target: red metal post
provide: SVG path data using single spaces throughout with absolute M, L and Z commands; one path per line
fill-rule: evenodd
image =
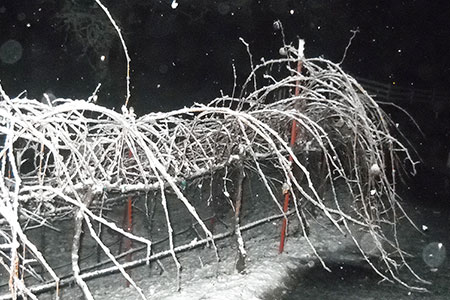
M 285 218 L 284 217 L 282 225 L 280 242 L 279 249 L 279 253 L 282 253 L 284 251 L 285 237 L 287 226 L 287 219 Z M 297 137 L 297 124 L 296 119 L 292 121 L 290 145 L 292 150 Z M 290 195 L 289 191 L 284 191 L 284 201 L 283 210 L 285 214 L 288 210 L 289 206 L 289 201 Z M 300 84 L 298 80 L 296 83 L 295 94 L 295 96 L 299 96 L 300 90 Z M 302 68 L 302 62 L 299 58 L 299 60 L 297 64 L 297 71 L 300 75 Z M 293 158 L 290 154 L 289 156 L 289 160 L 292 164 Z

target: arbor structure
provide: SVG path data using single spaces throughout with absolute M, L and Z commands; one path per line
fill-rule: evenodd
M 409 266 L 398 241 L 397 230 L 398 221 L 406 216 L 395 192 L 399 174 L 405 169 L 414 173 L 415 161 L 394 123 L 357 81 L 342 70 L 339 64 L 320 58 L 304 59 L 302 47 L 297 48 L 284 44 L 281 51 L 283 58 L 255 63 L 250 55 L 251 72 L 240 89 L 213 100 L 207 105 L 198 104 L 169 112 L 137 116 L 133 108 L 124 105 L 120 113 L 95 104 L 97 97 L 95 93 L 86 100 L 58 99 L 44 103 L 24 97 L 10 98 L 2 87 L 0 106 L 0 132 L 4 140 L 1 150 L 0 251 L 4 259 L 0 262 L 9 275 L 9 294 L 2 298 L 26 295 L 36 300 L 36 293 L 65 283 L 27 232 L 38 225 L 55 228 L 55 221 L 73 219 L 71 249 L 72 275 L 87 299 L 94 299 L 85 279 L 119 271 L 144 299 L 145 293 L 125 270 L 168 254 L 172 257 L 179 275 L 181 268 L 176 252 L 207 243 L 211 244 L 218 257 L 215 239 L 235 235 L 239 253 L 237 271 L 245 270 L 246 249 L 240 230 L 280 217 L 295 216 L 301 225 L 301 234 L 327 268 L 308 237 L 308 223 L 312 215 L 321 214 L 343 233 L 351 236 L 362 256 L 383 279 L 397 282 L 412 289 L 423 289 L 411 286 L 398 275 L 401 265 L 424 284 Z M 130 194 L 144 199 L 152 191 L 164 211 L 167 249 L 154 254 L 152 237 L 136 235 L 107 218 L 107 211 L 114 211 Z M 186 191 L 186 186 L 208 186 L 210 195 L 217 193 L 223 195 L 216 207 L 225 207 L 233 211 L 233 227 L 228 231 L 213 233 L 199 211 L 198 200 Z M 274 206 L 254 224 L 242 224 L 241 208 L 245 178 L 258 177 Z M 175 205 L 182 207 L 199 229 L 199 240 L 177 246 L 174 241 L 173 221 L 168 200 L 172 194 L 177 200 Z M 125 253 L 115 256 L 100 234 L 104 228 L 141 245 L 146 253 L 145 257 L 125 262 L 118 261 Z M 83 228 L 112 265 L 89 273 L 80 271 Z M 25 273 L 50 275 L 52 281 L 29 286 L 24 278 Z M 290 193 L 292 199 L 291 212 L 283 211 L 280 196 Z M 298 137 L 289 145 L 293 120 Z M 366 231 L 364 243 L 357 238 L 356 231 Z M 29 265 L 30 259 L 43 269 Z M 146 217 L 151 220 L 153 215 L 147 211 Z M 368 238 L 372 247 L 366 247 Z M 379 255 L 373 256 L 373 247 Z M 209 203 L 211 196 L 203 200 Z
M 22 97 L 12 99 L 2 90 L 0 130 L 4 138 L 1 154 L 3 175 L 0 179 L 2 201 L 0 205 L 2 245 L 3 265 L 10 275 L 10 290 L 13 295 L 24 293 L 32 297 L 33 289 L 27 286 L 19 275 L 31 270 L 25 263 L 28 256 L 36 259 L 53 278 L 53 284 L 57 286 L 59 278 L 40 251 L 27 237 L 27 229 L 34 225 L 49 226 L 57 219 L 75 219 L 72 247 L 72 262 L 73 276 L 89 299 L 90 293 L 78 266 L 82 225 L 114 265 L 133 286 L 138 287 L 101 239 L 96 228 L 101 225 L 146 247 L 148 261 L 151 256 L 152 240 L 131 233 L 105 218 L 102 212 L 116 207 L 119 195 L 157 193 L 165 212 L 169 252 L 179 269 L 166 193 L 175 193 L 178 202 L 201 228 L 204 241 L 214 244 L 214 235 L 199 215 L 192 199 L 184 191 L 184 186 L 200 181 L 211 185 L 211 191 L 219 187 L 225 196 L 222 205 L 230 205 L 236 212 L 236 222 L 232 232 L 237 233 L 241 252 L 245 255 L 245 246 L 239 234 L 239 214 L 236 205 L 242 183 L 230 175 L 237 170 L 244 176 L 258 176 L 274 203 L 272 214 L 263 218 L 269 220 L 272 215 L 283 214 L 280 202 L 280 192 L 291 193 L 294 213 L 301 222 L 303 236 L 307 242 L 308 211 L 319 211 L 344 233 L 354 236 L 354 225 L 368 233 L 380 254 L 374 259 L 355 237 L 354 242 L 364 257 L 381 277 L 408 285 L 397 274 L 399 264 L 407 264 L 396 235 L 397 221 L 406 216 L 395 194 L 398 174 L 404 166 L 414 171 L 414 161 L 408 149 L 392 132 L 396 127 L 379 106 L 352 77 L 346 74 L 338 65 L 324 59 L 303 59 L 295 48 L 285 45 L 287 57 L 254 65 L 239 95 L 235 93 L 215 99 L 207 105 L 196 104 L 190 107 L 165 113 L 153 113 L 138 117 L 131 108 L 123 107 L 121 113 L 96 105 L 94 95 L 87 100 L 56 99 L 49 105 Z M 297 123 L 299 133 L 293 148 L 288 143 L 291 123 L 294 119 Z M 224 185 L 212 185 L 214 173 L 221 174 Z M 300 73 L 294 67 L 301 58 L 304 70 Z M 291 92 L 300 82 L 300 92 L 297 96 Z M 345 190 L 346 200 L 337 190 Z M 323 197 L 324 189 L 332 197 Z M 382 267 L 373 260 L 382 260 Z

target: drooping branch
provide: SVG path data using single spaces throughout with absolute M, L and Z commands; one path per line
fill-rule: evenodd
M 296 215 L 302 223 L 308 209 L 318 210 L 342 232 L 354 236 L 351 224 L 368 232 L 379 249 L 388 273 L 381 272 L 356 239 L 355 244 L 370 264 L 383 278 L 407 285 L 397 273 L 397 263 L 407 264 L 396 236 L 389 239 L 385 228 L 396 231 L 398 219 L 405 215 L 396 195 L 396 178 L 402 167 L 414 171 L 416 162 L 405 142 L 397 137 L 395 124 L 356 80 L 344 72 L 339 65 L 321 58 L 304 59 L 302 73 L 293 68 L 297 62 L 296 49 L 285 46 L 292 55 L 255 65 L 239 99 L 224 96 L 206 105 L 199 104 L 165 113 L 153 113 L 138 117 L 131 108 L 124 108 L 120 113 L 83 100 L 58 99 L 52 106 L 24 98 L 11 99 L 1 89 L 0 114 L 0 133 L 5 139 L 0 155 L 1 161 L 0 191 L 3 199 L 9 199 L 0 204 L 0 234 L 8 239 L 9 253 L 4 252 L 13 262 L 15 246 L 20 242 L 25 243 L 46 269 L 52 271 L 37 249 L 26 239 L 25 230 L 40 220 L 51 224 L 50 215 L 53 219 L 74 217 L 81 212 L 85 222 L 97 222 L 117 233 L 146 246 L 150 257 L 152 241 L 121 229 L 102 215 L 102 209 L 112 209 L 120 203 L 120 195 L 158 192 L 164 212 L 170 253 L 179 271 L 175 245 L 172 239 L 173 226 L 167 199 L 175 197 L 198 224 L 206 240 L 210 240 L 217 255 L 211 232 L 201 218 L 194 201 L 183 189 L 184 184 L 208 178 L 215 173 L 242 163 L 247 174 L 256 174 L 273 203 L 273 213 L 283 213 L 278 197 L 282 185 L 294 196 Z M 289 126 L 295 120 L 301 132 L 293 147 L 288 144 Z M 321 156 L 324 173 L 323 179 L 319 180 L 312 162 L 314 155 Z M 393 260 L 382 246 L 386 243 L 393 246 L 400 259 Z M 277 175 L 275 182 L 261 165 L 271 165 Z M 91 235 L 108 257 L 114 261 L 93 231 Z M 92 194 L 93 203 L 83 204 L 88 186 Z M 318 187 L 325 187 L 330 197 L 322 197 Z M 299 94 L 292 93 L 299 81 L 302 85 Z M 338 191 L 343 189 L 350 201 L 345 201 Z M 25 159 L 25 148 L 35 152 Z M 7 271 L 12 277 L 14 269 L 10 267 Z M 300 174 L 293 174 L 293 165 Z M 228 172 L 224 181 L 230 179 Z M 422 281 L 411 269 L 412 274 Z

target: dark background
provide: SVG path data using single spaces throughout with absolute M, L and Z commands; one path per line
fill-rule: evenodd
M 450 85 L 449 25 L 450 5 L 448 1 L 412 0 L 408 1 L 330 0 L 279 0 L 275 1 L 239 0 L 220 1 L 204 0 L 179 0 L 176 10 L 171 7 L 171 1 L 141 0 L 102 1 L 120 25 L 131 56 L 132 96 L 130 103 L 140 115 L 153 111 L 174 109 L 197 102 L 207 102 L 223 94 L 231 94 L 233 82 L 232 64 L 236 67 L 239 83 L 243 81 L 250 68 L 248 55 L 240 37 L 249 43 L 254 60 L 280 57 L 278 50 L 282 45 L 280 33 L 273 28 L 274 21 L 281 20 L 288 42 L 296 43 L 298 37 L 306 39 L 306 57 L 322 56 L 336 62 L 340 61 L 351 36 L 351 30 L 360 30 L 353 41 L 342 66 L 349 74 L 397 86 L 419 88 L 447 92 Z M 101 81 L 103 85 L 99 94 L 99 104 L 118 109 L 124 102 L 126 90 L 125 83 L 126 66 L 120 43 L 106 17 L 93 0 L 19 0 L 1 0 L 0 5 L 0 45 L 11 38 L 22 44 L 23 52 L 21 59 L 13 64 L 0 63 L 0 78 L 2 86 L 11 97 L 27 89 L 29 98 L 41 99 L 42 93 L 50 90 L 59 97 L 87 98 Z M 390 107 L 386 107 L 419 151 L 425 161 L 414 180 L 414 195 L 429 203 L 448 206 L 447 191 L 448 171 L 445 167 L 450 145 L 450 98 L 438 111 L 431 103 L 398 103 L 413 115 L 425 133 L 423 138 L 405 116 Z M 68 15 L 73 10 L 91 15 L 105 27 L 91 45 L 81 42 L 84 38 L 67 25 Z M 102 55 L 106 57 L 105 61 L 99 60 Z

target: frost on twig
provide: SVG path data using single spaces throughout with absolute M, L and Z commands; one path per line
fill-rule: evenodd
M 75 219 L 74 230 L 72 245 L 72 254 L 71 252 L 72 260 L 72 267 L 74 276 L 77 283 L 80 287 L 86 299 L 94 299 L 87 285 L 84 281 L 80 276 L 79 255 L 82 235 L 83 219 L 83 213 L 82 209 L 77 209 L 74 219 Z M 92 191 L 88 190 L 83 200 L 82 205 L 89 206 L 93 198 Z
M 295 68 L 298 58 L 295 48 L 284 46 L 289 56 L 267 61 L 255 66 L 244 84 L 239 98 L 223 96 L 205 105 L 198 104 L 174 111 L 136 116 L 131 108 L 124 107 L 122 113 L 82 100 L 59 99 L 53 107 L 28 98 L 11 98 L 1 89 L 0 114 L 0 134 L 3 140 L 0 156 L 1 161 L 0 192 L 3 200 L 0 204 L 0 252 L 10 260 L 2 264 L 10 275 L 15 291 L 23 293 L 27 291 L 14 273 L 18 244 L 25 244 L 27 249 L 50 274 L 56 283 L 59 279 L 40 251 L 27 237 L 27 229 L 35 225 L 51 227 L 54 221 L 80 217 L 88 228 L 90 235 L 118 270 L 127 276 L 123 266 L 100 239 L 94 229 L 97 225 L 133 240 L 147 249 L 147 260 L 152 252 L 150 238 L 131 234 L 103 216 L 102 211 L 115 209 L 125 194 L 144 195 L 152 191 L 158 194 L 164 211 L 169 251 L 180 273 L 180 266 L 178 261 L 168 198 L 173 196 L 198 225 L 200 232 L 218 254 L 210 230 L 198 211 L 197 203 L 185 189 L 185 185 L 195 182 L 210 182 L 211 175 L 242 163 L 245 173 L 257 177 L 273 202 L 272 215 L 283 212 L 279 199 L 282 185 L 293 194 L 295 214 L 306 229 L 304 217 L 311 210 L 320 212 L 342 232 L 350 235 L 363 256 L 382 278 L 413 288 L 403 280 L 399 273 L 399 264 L 408 265 L 397 238 L 397 221 L 405 215 L 396 195 L 397 179 L 403 168 L 414 173 L 415 163 L 410 150 L 391 132 L 396 129 L 389 117 L 353 78 L 344 72 L 339 65 L 321 58 L 303 59 L 303 70 L 300 74 Z M 378 248 L 383 267 L 361 245 L 354 232 L 355 225 L 369 234 Z M 293 148 L 288 145 L 291 120 L 298 124 L 299 136 Z M 83 277 L 76 268 L 77 237 L 75 233 L 73 251 L 74 275 L 82 286 Z M 302 83 L 299 96 L 293 94 L 298 82 Z M 324 176 L 318 176 L 317 165 L 319 161 Z M 131 278 L 127 278 L 142 296 L 142 292 Z M 230 174 L 226 171 L 223 181 L 231 181 Z M 87 191 L 91 193 L 92 201 L 86 201 Z M 326 197 L 319 191 L 321 187 L 328 192 Z M 224 203 L 236 209 L 238 203 Z M 425 284 L 409 267 L 408 271 Z M 345 200 L 339 190 L 345 190 Z M 305 233 L 306 241 L 314 248 Z

